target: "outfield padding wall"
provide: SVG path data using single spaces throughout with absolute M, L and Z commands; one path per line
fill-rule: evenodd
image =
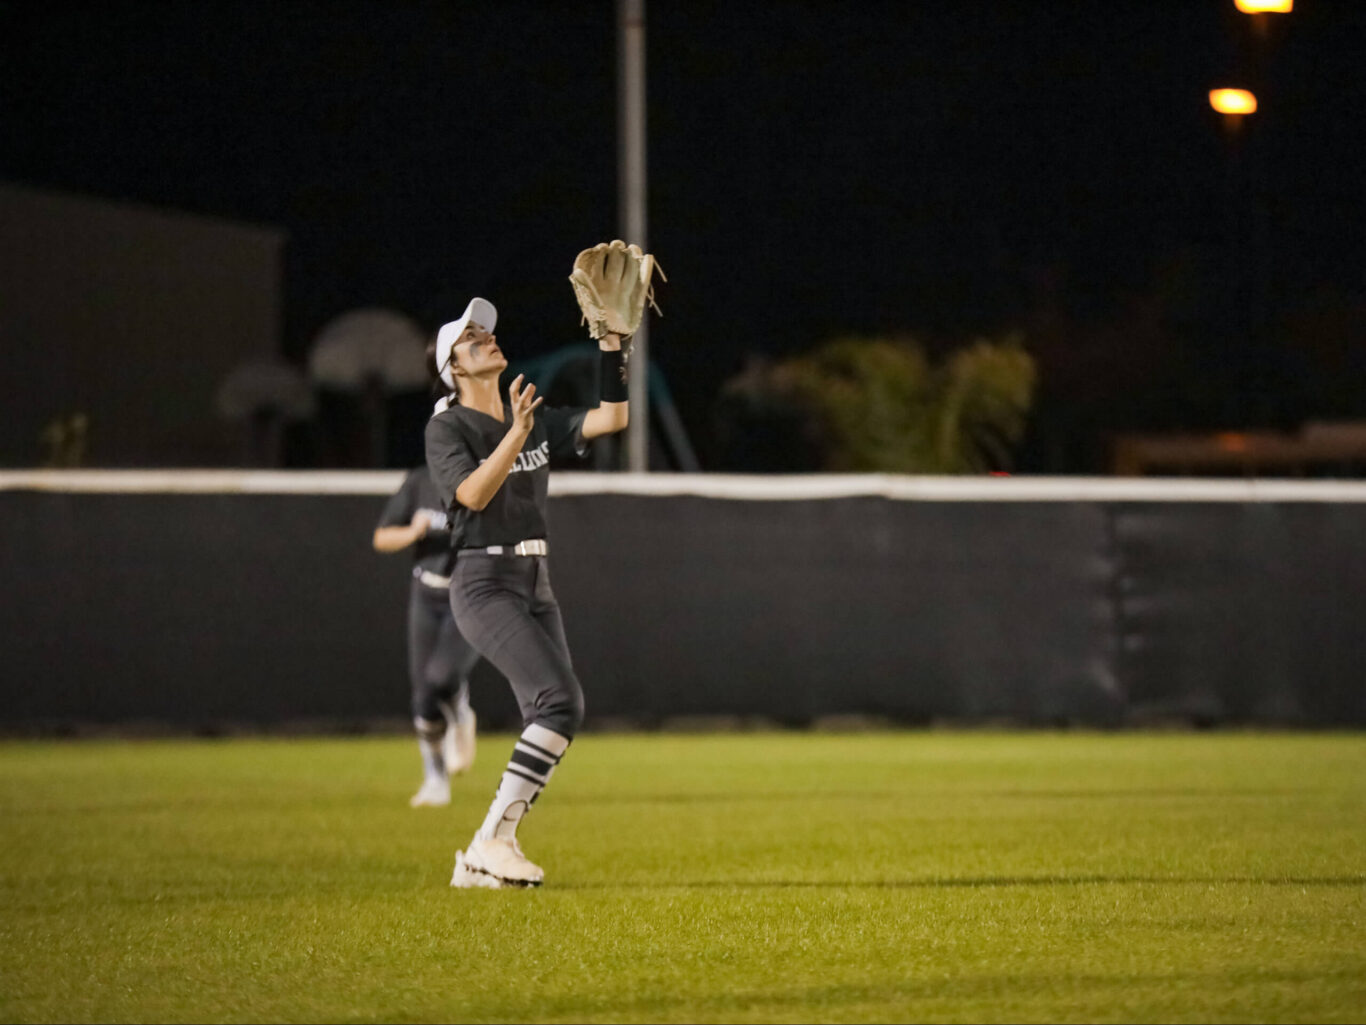
M 1366 724 L 1366 484 L 1326 482 L 1239 482 L 843 477 L 754 478 L 675 475 L 558 474 L 551 504 L 551 571 L 588 703 L 588 725 L 730 714 L 804 723 L 826 716 L 875 715 L 905 721 L 1125 724 L 1162 720 L 1331 726 Z M 369 540 L 381 507 L 401 474 L 41 473 L 0 475 L 1 725 L 11 730 L 79 724 L 157 723 L 190 729 L 400 720 L 406 716 L 405 623 L 408 559 L 375 554 Z M 488 725 L 513 725 L 516 709 L 500 680 L 483 666 L 473 696 Z

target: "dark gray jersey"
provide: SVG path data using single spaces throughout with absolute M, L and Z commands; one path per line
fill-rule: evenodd
M 535 411 L 533 427 L 509 475 L 484 510 L 476 512 L 457 505 L 454 496 L 459 485 L 492 454 L 512 424 L 511 409 L 505 404 L 506 415 L 502 422 L 482 412 L 456 405 L 434 415 L 426 427 L 426 453 L 438 494 L 450 512 L 454 548 L 515 544 L 521 541 L 547 537 L 546 512 L 550 457 L 586 453 L 586 443 L 581 435 L 587 408 L 543 406 Z
M 399 490 L 390 498 L 381 515 L 378 527 L 407 526 L 419 510 L 426 512 L 432 519 L 432 527 L 412 548 L 415 568 L 448 577 L 452 550 L 449 516 L 440 498 L 428 469 L 425 465 L 409 472 Z

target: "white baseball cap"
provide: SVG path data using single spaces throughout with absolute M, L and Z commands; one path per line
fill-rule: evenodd
M 449 364 L 453 348 L 468 325 L 472 323 L 492 333 L 497 322 L 497 312 L 492 303 L 482 298 L 475 297 L 471 300 L 460 319 L 443 325 L 438 332 L 435 353 L 435 361 L 441 378 L 448 388 L 455 389 L 452 370 Z

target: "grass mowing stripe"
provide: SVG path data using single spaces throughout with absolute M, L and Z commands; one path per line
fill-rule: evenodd
M 548 869 L 547 888 L 533 892 L 454 892 L 447 887 L 453 854 L 480 821 L 514 738 L 482 736 L 479 763 L 455 784 L 451 809 L 408 809 L 418 761 L 408 738 L 0 744 L 0 807 L 6 834 L 0 861 L 0 1016 L 19 1021 L 890 1021 L 1358 1021 L 1366 1016 L 1366 738 L 1357 734 L 902 733 L 859 734 L 583 735 L 522 830 L 528 853 Z

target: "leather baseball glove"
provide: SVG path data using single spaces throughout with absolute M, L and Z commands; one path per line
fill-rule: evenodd
M 654 297 L 652 276 L 657 271 L 662 281 L 667 279 L 651 254 L 645 253 L 636 245 L 616 240 L 609 243 L 601 243 L 579 253 L 574 262 L 570 279 L 583 319 L 595 340 L 611 332 L 627 338 L 636 332 L 644 315 L 647 303 L 659 313 Z

